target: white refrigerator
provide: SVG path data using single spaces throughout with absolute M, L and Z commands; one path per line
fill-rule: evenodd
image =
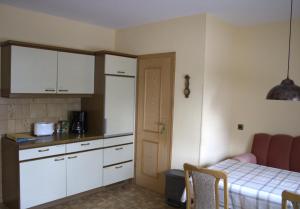
M 104 136 L 110 136 L 127 135 L 134 134 L 135 120 L 135 83 L 136 81 L 134 76 L 125 76 L 113 75 L 105 74 L 105 94 L 104 117 Z

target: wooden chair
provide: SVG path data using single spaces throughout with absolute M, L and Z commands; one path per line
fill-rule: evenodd
M 219 183 L 222 178 L 224 185 L 224 209 L 228 209 L 228 185 L 227 174 L 223 172 L 204 168 L 200 168 L 189 164 L 184 164 L 185 179 L 186 185 L 186 195 L 187 193 L 186 203 L 187 209 L 192 209 L 192 192 L 194 192 L 193 197 L 194 197 L 193 204 L 193 208 L 198 209 L 206 209 L 210 206 L 210 209 L 219 209 L 220 205 L 219 198 Z M 210 188 L 212 189 L 208 189 L 203 192 L 199 192 L 199 185 Z M 209 206 L 204 203 L 200 200 L 206 200 L 210 202 Z M 191 185 L 190 178 L 193 180 Z M 199 181 L 203 181 L 202 183 Z
M 287 203 L 288 201 L 292 202 L 293 206 L 294 209 L 299 209 L 300 207 L 300 194 L 293 193 L 288 191 L 283 191 L 282 194 L 282 209 L 287 209 Z

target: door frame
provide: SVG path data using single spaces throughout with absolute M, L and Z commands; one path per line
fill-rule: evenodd
M 138 108 L 139 92 L 139 88 L 138 88 L 140 83 L 139 78 L 140 73 L 139 66 L 140 62 L 140 58 L 152 58 L 171 57 L 171 103 L 170 120 L 169 127 L 168 127 L 170 131 L 170 151 L 169 155 L 168 164 L 169 169 L 171 169 L 172 154 L 173 136 L 173 126 L 174 110 L 174 106 L 175 86 L 175 79 L 176 59 L 176 52 L 168 52 L 164 53 L 157 53 L 141 55 L 137 56 L 137 64 L 136 85 L 136 102 L 135 107 L 136 105 L 135 124 L 135 135 L 134 139 L 135 143 L 135 146 L 134 151 L 135 149 L 134 157 L 135 161 L 134 162 L 134 182 L 136 182 L 136 169 L 137 159 L 136 161 L 137 155 L 137 146 L 138 116 Z

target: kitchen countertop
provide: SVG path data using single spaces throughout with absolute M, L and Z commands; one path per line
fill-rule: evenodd
M 55 134 L 51 136 L 33 136 L 34 140 L 26 141 L 28 142 L 23 142 L 19 143 L 15 142 L 18 146 L 20 150 L 25 149 L 35 148 L 55 145 L 72 143 L 84 141 L 100 139 L 104 139 L 104 136 L 88 133 L 80 135 L 76 134 L 72 134 L 71 133 L 67 134 Z M 8 140 L 15 141 L 10 139 L 6 138 Z

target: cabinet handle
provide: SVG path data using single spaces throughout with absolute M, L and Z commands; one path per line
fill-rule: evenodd
M 78 157 L 76 156 L 71 156 L 73 157 L 68 157 L 68 159 L 73 159 Z
M 62 92 L 68 92 L 70 90 L 64 89 L 60 89 L 57 91 Z
M 55 161 L 61 161 L 65 159 L 63 158 L 58 158 L 60 159 L 55 159 Z
M 81 146 L 87 146 L 91 144 L 89 143 L 85 143 L 81 144 Z
M 115 148 L 116 151 L 122 150 L 124 148 L 122 147 L 118 147 L 120 148 Z
M 125 74 L 125 72 L 123 71 L 117 71 L 117 73 L 121 74 Z
M 124 166 L 119 166 L 115 167 L 115 169 L 119 169 L 123 167 Z
M 43 91 L 48 92 L 55 92 L 57 90 L 53 89 L 46 89 Z
M 39 152 L 45 152 L 49 151 L 49 147 L 48 149 L 40 150 L 37 151 Z

